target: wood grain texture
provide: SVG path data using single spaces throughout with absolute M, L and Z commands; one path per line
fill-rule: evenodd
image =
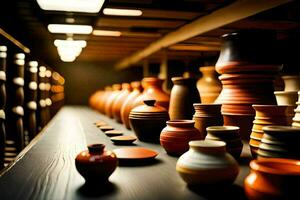
M 72 106 L 62 108 L 57 115 L 50 123 L 39 137 L 37 141 L 10 169 L 0 176 L 0 199 L 20 199 L 24 200 L 29 199 L 70 199 L 74 200 L 79 199 L 139 199 L 209 199 L 218 197 L 236 199 L 244 199 L 242 186 L 244 177 L 248 174 L 248 162 L 241 162 L 241 171 L 238 178 L 232 187 L 224 188 L 209 187 L 204 190 L 200 188 L 188 188 L 176 172 L 175 167 L 177 159 L 166 154 L 163 148 L 156 144 L 149 144 L 137 141 L 135 146 L 141 146 L 156 150 L 159 154 L 156 162 L 151 165 L 143 166 L 119 166 L 110 178 L 110 184 L 106 185 L 97 185 L 94 187 L 87 187 L 84 180 L 76 170 L 74 160 L 76 156 L 80 151 L 85 150 L 87 144 L 98 143 L 102 143 L 106 144 L 106 149 L 112 150 L 121 146 L 115 146 L 105 134 L 92 123 L 101 120 L 105 121 L 117 129 L 124 131 L 125 135 L 133 133 L 116 122 L 85 107 L 76 107 Z

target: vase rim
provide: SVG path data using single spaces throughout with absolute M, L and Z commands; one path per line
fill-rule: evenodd
M 277 94 L 297 94 L 295 95 L 300 94 L 299 91 L 274 91 L 275 96 Z
M 226 143 L 222 141 L 218 141 L 206 140 L 192 140 L 194 141 L 190 141 L 189 144 L 190 147 L 193 147 L 200 148 L 198 147 L 202 148 L 200 147 L 207 148 L 214 148 L 212 149 L 219 148 L 224 148 L 226 145 Z
M 278 126 L 267 126 L 263 127 L 263 131 L 266 132 L 279 132 L 300 133 L 300 128 L 296 127 L 288 126 L 280 126 L 276 125 Z
M 193 103 L 193 106 L 196 107 L 200 106 L 207 107 L 209 106 L 212 107 L 222 106 L 222 104 L 210 103 Z
M 169 120 L 165 123 L 168 125 L 192 125 L 196 122 L 193 120 L 179 119 L 175 120 Z
M 300 175 L 300 161 L 298 160 L 289 159 L 279 158 L 267 158 L 263 159 L 264 158 L 257 160 L 252 160 L 250 163 L 251 170 L 258 171 L 270 174 L 283 175 Z
M 100 153 L 104 151 L 105 145 L 103 144 L 90 144 L 89 146 L 88 144 L 88 149 L 89 153 Z
M 206 128 L 206 131 L 219 131 L 217 132 L 223 131 L 221 132 L 225 131 L 223 132 L 230 131 L 236 131 L 240 130 L 240 127 L 236 126 L 210 126 Z
M 255 108 L 286 108 L 289 106 L 287 105 L 267 105 L 257 104 L 253 104 L 252 107 Z

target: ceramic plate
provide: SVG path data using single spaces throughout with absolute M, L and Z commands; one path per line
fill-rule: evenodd
M 107 125 L 107 123 L 103 121 L 98 121 L 94 123 L 97 127 L 103 126 Z
M 150 149 L 145 148 L 141 147 L 132 147 L 128 148 L 121 148 L 113 150 L 113 151 L 116 155 L 119 160 L 144 160 L 151 159 L 155 158 L 158 154 L 158 153 Z
M 114 144 L 121 145 L 129 145 L 133 143 L 137 138 L 135 136 L 125 135 L 123 136 L 119 136 L 111 137 L 111 141 L 115 142 L 114 143 Z
M 123 132 L 119 130 L 107 130 L 109 131 L 105 131 L 105 134 L 109 137 L 118 136 L 122 136 L 123 134 Z
M 113 130 L 114 128 L 111 126 L 102 126 L 99 128 L 103 131 Z

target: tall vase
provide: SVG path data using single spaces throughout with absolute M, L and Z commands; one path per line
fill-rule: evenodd
M 213 103 L 218 96 L 222 89 L 222 86 L 219 80 L 218 80 L 216 71 L 214 66 L 206 66 L 204 67 L 200 67 L 199 69 L 202 74 L 202 77 L 198 80 L 197 84 L 197 88 L 200 94 L 202 104 L 203 103 Z
M 192 78 L 174 77 L 173 76 L 172 81 L 174 85 L 171 91 L 170 105 L 169 110 L 170 119 L 172 120 L 179 119 L 192 119 L 194 112 L 193 104 L 195 103 L 199 103 L 201 102 L 199 93 L 196 87 L 196 79 Z
M 108 117 L 113 118 L 112 107 L 113 104 L 115 100 L 119 94 L 121 89 L 121 85 L 119 84 L 114 84 L 113 86 L 113 90 L 109 96 L 106 100 L 104 107 L 105 109 L 105 113 Z
M 282 76 L 282 78 L 284 82 L 284 91 L 300 91 L 300 75 L 288 75 L 286 76 Z
M 122 86 L 122 90 L 118 96 L 115 100 L 112 106 L 112 109 L 113 115 L 117 122 L 121 123 L 121 108 L 128 95 L 130 94 L 132 88 L 131 87 L 129 83 L 123 83 Z

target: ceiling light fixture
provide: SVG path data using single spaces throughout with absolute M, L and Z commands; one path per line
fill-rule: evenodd
M 142 15 L 142 11 L 141 10 L 133 9 L 121 9 L 109 8 L 105 8 L 103 11 L 104 14 L 107 15 L 125 16 L 140 16 Z
M 88 25 L 79 25 L 61 24 L 49 24 L 48 26 L 48 30 L 52 33 L 62 33 L 71 34 L 69 33 L 76 34 L 90 34 L 93 30 L 92 26 Z
M 77 12 L 96 13 L 98 13 L 103 5 L 103 4 L 105 0 L 58 0 L 37 0 L 37 2 L 41 9 L 46 10 L 60 11 Z
M 121 36 L 121 32 L 119 31 L 102 30 L 94 30 L 93 33 L 93 35 L 100 36 L 112 36 L 117 37 Z
M 54 45 L 57 47 L 64 46 L 76 47 L 80 47 L 82 48 L 86 47 L 87 43 L 85 40 L 61 40 L 57 39 L 54 41 Z

